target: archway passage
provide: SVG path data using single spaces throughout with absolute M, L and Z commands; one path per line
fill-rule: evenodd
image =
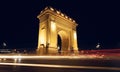
M 61 54 L 61 49 L 62 45 L 61 47 L 62 44 L 60 35 L 57 35 L 57 41 L 58 53 Z
M 69 43 L 69 39 L 67 33 L 68 32 L 66 32 L 62 30 L 58 32 L 58 39 L 59 41 L 59 37 L 61 41 L 58 42 L 60 45 L 60 50 L 59 48 L 60 53 L 64 53 L 63 54 L 68 52 Z M 60 43 L 61 43 L 62 44 L 60 44 Z

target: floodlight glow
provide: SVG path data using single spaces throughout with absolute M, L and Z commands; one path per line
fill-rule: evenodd
M 56 27 L 55 22 L 51 21 L 51 30 L 54 31 L 56 30 Z
M 58 12 L 57 10 L 57 14 L 60 14 L 59 10 Z
M 76 41 L 77 37 L 76 32 L 74 30 L 74 38 Z

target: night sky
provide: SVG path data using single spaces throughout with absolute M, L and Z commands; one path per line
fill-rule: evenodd
M 35 48 L 37 47 L 38 31 L 39 19 L 38 21 L 37 16 L 40 12 L 43 9 L 47 6 L 50 6 L 58 10 L 72 18 L 78 23 L 77 31 L 78 41 L 78 45 L 80 49 L 95 49 L 96 44 L 99 43 L 100 43 L 101 47 L 101 49 L 105 49 L 120 48 L 120 5 L 119 0 L 118 2 L 113 0 L 114 1 L 104 1 L 98 0 L 100 1 L 93 1 L 87 0 L 89 1 L 84 0 L 80 1 L 82 0 L 0 0 L 0 48 L 2 48 L 2 44 L 4 41 L 7 45 L 7 48 Z

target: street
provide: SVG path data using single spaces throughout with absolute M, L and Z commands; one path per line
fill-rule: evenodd
M 1 56 L 0 59 L 0 72 L 119 72 L 120 70 L 120 60 L 118 59 L 113 59 L 104 57 L 100 58 L 85 56 L 23 56 L 17 55 L 19 56 Z

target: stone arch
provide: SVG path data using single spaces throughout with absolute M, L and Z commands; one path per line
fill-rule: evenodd
M 58 35 L 59 35 L 62 41 L 61 47 L 62 45 L 61 51 L 65 54 L 67 54 L 68 51 L 69 53 L 71 49 L 74 50 L 78 51 L 76 50 L 78 50 L 77 43 L 77 34 L 76 29 L 77 23 L 71 18 L 57 10 L 50 7 L 46 7 L 37 17 L 39 20 L 40 21 L 39 26 L 38 42 L 37 52 L 40 54 L 41 54 L 40 52 L 42 51 L 42 54 L 58 54 L 57 39 Z

